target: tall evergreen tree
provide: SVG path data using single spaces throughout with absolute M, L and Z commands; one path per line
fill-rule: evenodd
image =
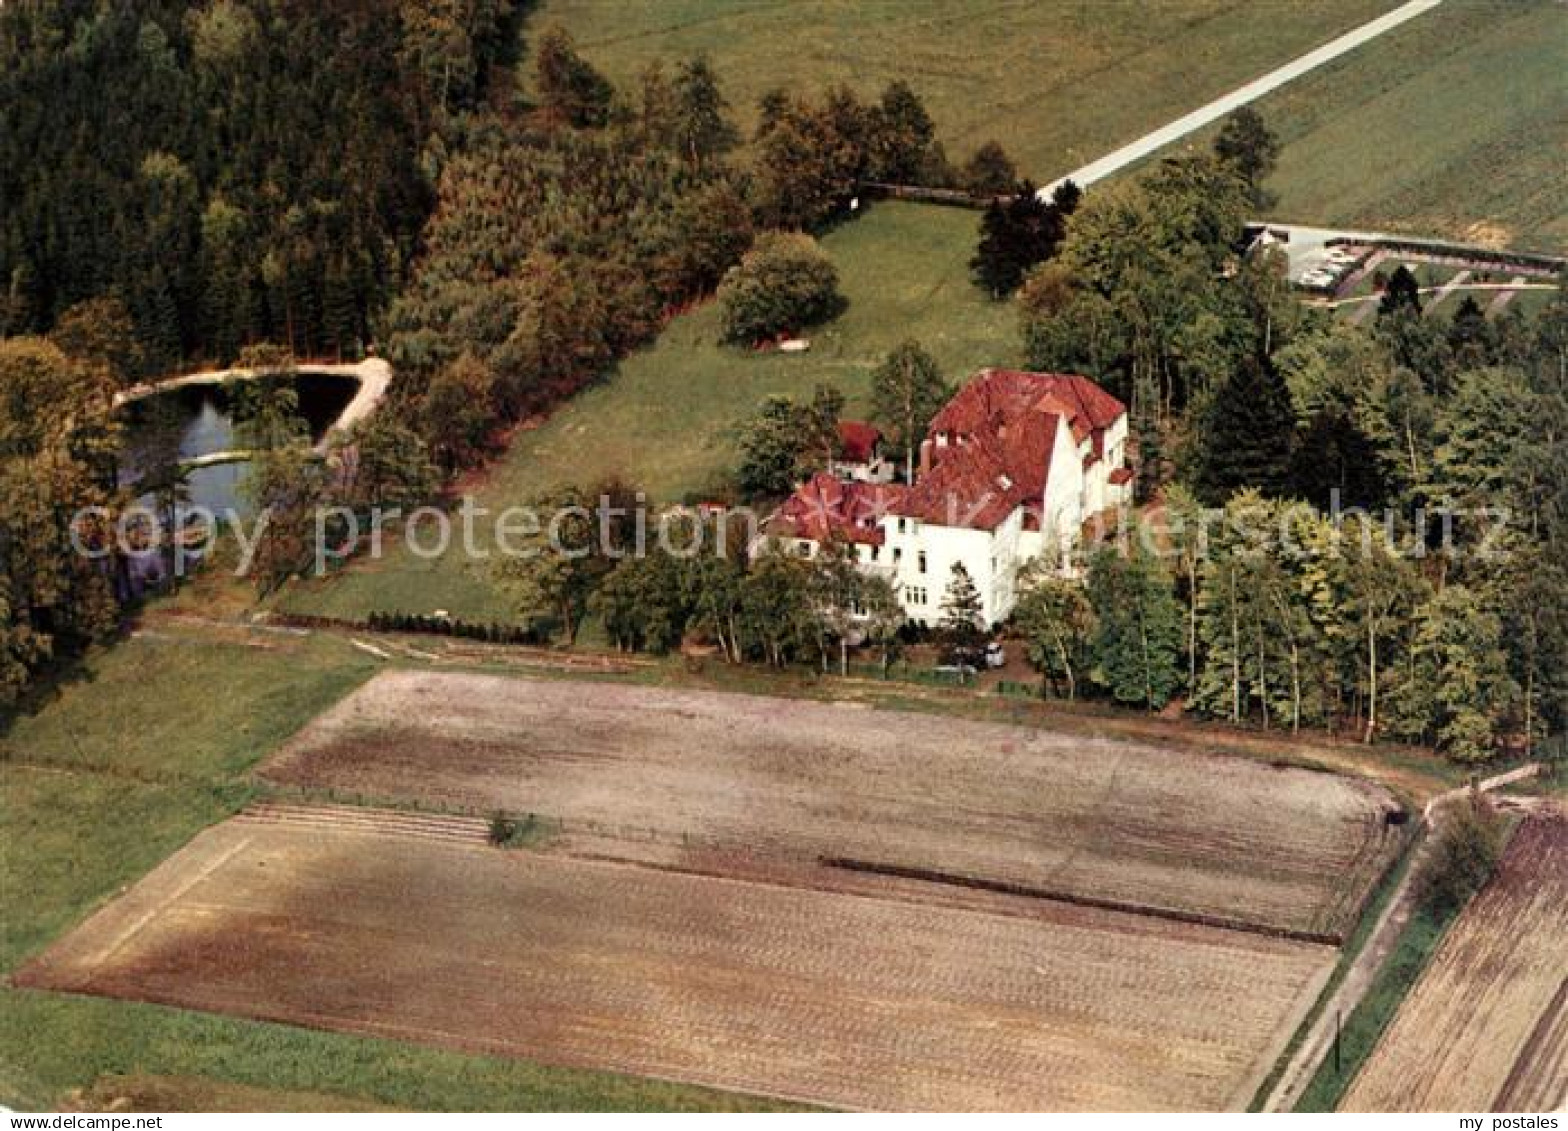
M 1271 207 L 1276 200 L 1262 185 L 1274 170 L 1280 147 L 1278 139 L 1265 123 L 1261 114 L 1252 106 L 1244 105 L 1228 114 L 1214 143 L 1215 154 L 1233 169 L 1249 186 L 1253 207 L 1261 209 Z
M 998 196 L 1016 191 L 1019 181 L 1017 168 L 1000 143 L 990 140 L 980 146 L 961 170 L 961 183 L 965 190 L 977 196 Z
M 982 639 L 985 630 L 983 601 L 978 589 L 965 566 L 961 562 L 954 564 L 941 601 L 939 631 L 950 649 L 958 655 L 967 656 L 976 648 Z
M 1025 180 L 1010 199 L 993 201 L 982 218 L 980 243 L 970 265 L 975 283 L 997 298 L 1010 294 L 1019 287 L 1031 269 L 1054 255 L 1066 232 L 1068 219 L 1077 206 L 1080 191 L 1069 181 L 1058 187 L 1049 202 L 1040 200 L 1033 184 Z
M 868 173 L 873 180 L 899 184 L 923 183 L 934 138 L 934 127 L 920 99 L 905 81 L 895 80 L 884 89 L 875 113 L 871 134 Z
M 1244 357 L 1215 392 L 1194 437 L 1194 486 L 1204 501 L 1219 504 L 1235 491 L 1252 488 L 1277 497 L 1288 483 L 1296 422 L 1288 388 L 1269 359 L 1251 355 Z
M 676 146 L 693 169 L 704 170 L 732 149 L 739 140 L 738 132 L 727 117 L 728 104 L 721 93 L 716 76 L 705 56 L 699 56 L 682 63 L 674 83 L 673 123 Z
M 602 127 L 607 123 L 613 91 L 609 81 L 579 54 L 570 35 L 560 26 L 551 26 L 541 36 L 536 50 L 535 81 L 542 109 L 548 121 L 554 124 L 580 128 Z
M 1418 315 L 1422 312 L 1418 281 L 1407 265 L 1400 263 L 1386 281 L 1378 309 L 1378 318 L 1383 318 L 1406 312 Z

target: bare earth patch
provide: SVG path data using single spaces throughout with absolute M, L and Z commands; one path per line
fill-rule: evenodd
M 662 1077 L 839 1106 L 890 1108 L 1120 1109 L 1215 1108 L 1243 1105 L 1328 974 L 1336 952 L 1315 944 L 1039 900 L 1016 900 L 1008 914 L 685 874 L 460 843 L 463 835 L 381 830 L 362 815 L 335 826 L 274 817 L 241 817 L 209 830 L 17 975 L 23 985 L 136 999 Z
M 381 675 L 308 725 L 263 766 L 263 775 L 274 782 L 384 800 L 416 800 L 465 808 L 541 814 L 563 830 L 561 849 L 688 869 L 792 880 L 826 856 L 1026 887 L 1039 892 L 1333 941 L 1353 924 L 1371 886 L 1401 845 L 1382 820 L 1393 799 L 1376 785 L 1334 775 L 1022 727 L 757 696 L 545 681 L 443 673 L 391 672 Z
M 1568 814 L 1531 814 L 1516 832 L 1491 882 L 1461 914 L 1344 1098 L 1342 1111 L 1556 1111 L 1568 1102 Z

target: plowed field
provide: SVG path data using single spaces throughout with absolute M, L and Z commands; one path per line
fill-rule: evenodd
M 1491 882 L 1459 916 L 1340 1105 L 1350 1111 L 1553 1111 L 1568 1103 L 1568 815 L 1530 816 L 1516 832 Z
M 1392 799 L 1375 785 L 1334 775 L 997 724 L 796 700 L 724 694 L 467 675 L 393 672 L 378 677 L 311 723 L 263 767 L 272 781 L 383 800 L 411 800 L 539 814 L 558 823 L 571 847 L 662 865 L 733 871 L 774 879 L 826 857 L 1026 887 L 1052 895 L 1333 941 L 1349 930 L 1371 885 L 1400 846 L 1382 819 Z
M 875 898 L 485 847 L 471 823 L 389 817 L 387 827 L 354 810 L 335 823 L 314 809 L 296 820 L 276 808 L 256 818 L 242 816 L 206 832 L 19 974 L 23 985 L 143 1000 L 681 1080 L 838 1106 L 887 1108 L 1142 1109 L 1235 1107 L 1244 1104 L 1326 977 L 1336 953 L 1327 946 L 1038 900 L 1021 900 L 1006 913 L 929 905 L 891 894 Z

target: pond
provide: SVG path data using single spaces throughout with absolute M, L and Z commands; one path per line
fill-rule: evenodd
M 229 396 L 222 385 L 188 385 L 130 402 L 121 409 L 125 430 L 121 473 L 124 481 L 133 485 L 139 475 L 138 464 L 149 447 L 164 442 L 177 442 L 180 457 L 187 460 L 233 451 L 237 446 Z M 301 372 L 296 379 L 300 410 L 308 425 L 312 444 L 321 440 L 359 389 L 357 378 L 333 374 Z M 230 508 L 243 515 L 248 509 L 243 488 L 250 461 L 241 458 L 195 467 L 189 472 L 190 505 L 207 508 L 220 515 Z

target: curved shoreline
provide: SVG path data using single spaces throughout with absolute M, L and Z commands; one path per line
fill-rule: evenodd
M 332 433 L 351 427 L 369 416 L 385 395 L 392 378 L 392 367 L 383 358 L 372 357 L 353 364 L 342 363 L 304 364 L 294 367 L 300 375 L 350 376 L 359 382 L 353 397 L 315 445 L 315 450 L 324 452 Z M 220 385 L 230 380 L 244 380 L 259 376 L 258 371 L 238 368 L 198 372 L 141 384 L 114 394 L 113 404 L 117 407 L 163 393 L 187 387 Z M 232 453 L 213 453 L 220 456 Z

